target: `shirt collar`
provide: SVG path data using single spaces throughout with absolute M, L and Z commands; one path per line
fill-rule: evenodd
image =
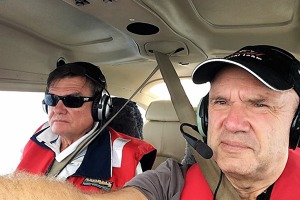
M 99 122 L 95 122 L 93 127 L 90 131 L 74 142 L 69 146 L 61 152 L 60 151 L 61 141 L 61 137 L 51 131 L 51 128 L 49 128 L 44 131 L 35 138 L 40 142 L 43 143 L 47 146 L 53 151 L 54 151 L 56 156 L 55 159 L 59 162 L 60 162 L 74 151 L 81 142 L 90 135 L 97 129 Z

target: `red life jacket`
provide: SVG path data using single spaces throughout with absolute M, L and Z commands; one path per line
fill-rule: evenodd
M 197 163 L 194 163 L 188 170 L 186 174 L 185 181 L 185 182 L 182 193 L 181 194 L 181 200 L 212 200 L 213 198 L 213 194 L 207 182 L 206 181 L 204 176 L 200 169 L 200 168 Z
M 128 181 L 136 175 L 136 167 L 140 161 L 143 171 L 151 169 L 156 155 L 156 149 L 151 145 L 143 141 L 118 132 L 110 128 L 108 129 L 102 130 L 106 132 L 99 136 L 97 136 L 90 144 L 83 160 L 80 166 L 72 176 L 68 177 L 68 181 L 72 183 L 77 187 L 85 191 L 110 191 L 111 189 L 120 188 Z M 17 171 L 25 171 L 34 174 L 47 174 L 47 172 L 50 168 L 55 158 L 55 153 L 48 147 L 36 139 L 36 138 L 44 129 L 32 136 L 32 137 L 26 145 L 24 149 L 21 161 L 17 167 Z M 122 150 L 122 154 L 121 167 L 111 167 L 111 144 L 118 138 L 131 140 L 125 144 Z
M 296 200 L 300 199 L 300 192 L 299 188 L 300 182 L 300 149 L 298 148 L 295 150 L 289 150 L 289 157 L 285 168 L 283 172 L 274 185 L 271 195 L 270 200 L 281 200 L 285 199 L 292 200 Z M 185 178 L 185 182 L 181 196 L 181 200 L 213 200 L 213 193 L 205 179 L 205 178 L 200 169 L 198 164 L 193 164 L 188 170 Z

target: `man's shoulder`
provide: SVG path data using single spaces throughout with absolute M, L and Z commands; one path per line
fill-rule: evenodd
M 110 133 L 112 138 L 113 148 L 117 147 L 118 149 L 122 143 L 123 150 L 127 152 L 132 152 L 128 154 L 134 155 L 134 158 L 138 160 L 141 163 L 143 171 L 145 171 L 151 169 L 155 160 L 157 152 L 156 148 L 151 144 L 147 142 L 131 136 L 129 136 L 123 133 L 118 132 L 111 128 L 109 128 Z
M 145 172 L 138 175 L 125 184 L 126 187 L 133 187 L 137 189 L 145 195 L 149 199 L 179 199 L 182 189 L 184 185 L 184 175 L 182 171 L 182 167 L 185 166 L 175 160 L 171 158 L 169 158 L 158 166 L 155 170 L 149 170 Z
M 169 158 L 167 159 L 156 168 L 156 171 L 167 171 L 165 170 L 173 171 L 173 173 L 185 175 L 187 171 L 190 166 L 191 165 L 185 164 L 183 162 L 183 164 L 172 158 Z
M 39 133 L 39 132 L 44 130 L 50 126 L 48 121 L 46 122 L 45 122 L 38 127 L 34 133 L 34 134 Z

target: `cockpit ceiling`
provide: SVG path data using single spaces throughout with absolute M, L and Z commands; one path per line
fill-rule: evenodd
M 255 44 L 266 44 L 278 46 L 287 50 L 300 57 L 300 49 L 298 44 L 300 29 L 298 0 L 253 0 L 249 1 L 229 0 L 106 0 L 28 0 L 24 1 L 16 0 L 0 0 L 0 40 L 1 50 L 0 59 L 2 63 L 0 69 L 3 73 L 0 78 L 0 83 L 7 84 L 7 80 L 22 84 L 15 87 L 22 87 L 26 90 L 43 90 L 46 75 L 55 67 L 56 61 L 61 57 L 65 58 L 67 62 L 83 60 L 99 65 L 110 81 L 109 87 L 120 96 L 137 88 L 157 64 L 153 53 L 157 51 L 171 55 L 170 59 L 180 77 L 189 77 L 197 64 L 209 58 L 222 57 L 243 46 Z M 149 81 L 162 80 L 162 76 L 158 73 Z M 144 74 L 137 77 L 137 73 Z M 84 5 L 78 6 L 82 1 Z

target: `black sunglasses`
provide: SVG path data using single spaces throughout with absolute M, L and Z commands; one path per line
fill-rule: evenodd
M 82 106 L 85 102 L 93 101 L 96 98 L 92 97 L 84 97 L 71 95 L 61 96 L 56 95 L 48 93 L 45 93 L 44 103 L 49 106 L 56 106 L 60 99 L 66 107 L 73 108 L 78 108 Z

